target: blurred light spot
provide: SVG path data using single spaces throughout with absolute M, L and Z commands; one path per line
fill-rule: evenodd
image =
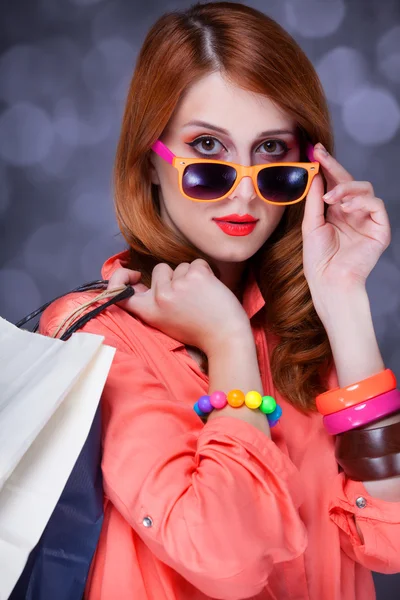
M 13 106 L 3 112 L 0 116 L 0 154 L 6 162 L 18 166 L 27 166 L 38 162 L 44 159 L 49 152 L 53 142 L 54 137 L 54 133 L 51 121 L 45 112 L 41 109 L 31 104 L 25 103 L 21 103 Z
M 387 315 L 397 310 L 400 303 L 400 269 L 391 261 L 382 255 L 377 266 L 371 273 L 367 280 L 368 292 L 374 315 L 378 316 Z
M 154 12 L 143 5 L 143 10 L 138 10 L 137 5 L 135 7 L 135 2 L 127 2 L 124 0 L 114 0 L 111 2 L 107 2 L 100 5 L 96 11 L 93 11 L 93 16 L 91 22 L 92 39 L 96 42 L 100 42 L 106 39 L 116 37 L 131 41 L 135 46 L 136 51 L 139 50 L 143 37 L 143 32 L 147 31 L 154 22 Z M 168 4 L 163 2 L 163 9 L 168 10 Z
M 64 90 L 69 88 L 74 77 L 79 70 L 79 53 L 75 44 L 68 38 L 60 36 L 46 39 L 35 46 L 26 44 L 13 46 L 0 57 L 0 98 L 11 104 L 23 101 L 35 101 L 40 98 L 47 97 L 56 98 Z
M 84 114 L 82 107 L 79 116 L 80 120 L 79 129 L 79 139 L 80 145 L 95 145 L 105 140 L 113 131 L 116 125 L 116 115 L 109 103 L 96 98 Z
M 81 185 L 73 187 L 71 194 L 72 198 L 68 203 L 71 217 L 79 223 L 103 232 L 116 229 L 116 221 L 112 199 L 112 193 L 107 194 L 102 191 L 97 191 L 93 188 L 95 182 L 91 182 L 91 190 L 83 190 Z
M 390 352 L 389 356 L 387 360 L 385 360 L 386 368 L 390 368 L 394 373 L 398 381 L 400 377 L 400 372 L 399 368 L 400 362 L 400 346 L 395 343 L 391 344 Z M 400 331 L 400 322 L 397 318 L 397 330 Z M 393 326 L 391 332 L 393 336 Z
M 10 197 L 11 193 L 10 184 L 7 174 L 6 169 L 3 165 L 0 164 L 0 216 L 5 213 L 9 205 L 10 201 Z
M 76 5 L 83 6 L 88 6 L 96 4 L 104 0 L 70 0 L 71 3 Z
M 355 92 L 366 83 L 368 70 L 366 62 L 364 58 L 360 52 L 352 48 L 344 47 L 338 47 L 331 50 L 322 57 L 316 67 L 328 99 L 333 102 L 340 104 L 344 102 Z
M 381 257 L 377 266 L 371 273 L 368 278 L 366 283 L 367 291 L 371 306 L 371 312 L 377 336 L 384 336 L 388 332 L 393 330 L 393 316 L 399 313 L 400 303 L 400 269 L 391 261 L 385 257 Z
M 396 53 L 398 54 L 393 54 L 387 57 L 381 62 L 380 67 L 381 71 L 391 80 L 397 83 L 400 82 L 400 53 Z
M 83 60 L 82 65 L 82 72 L 84 80 L 89 90 L 107 94 L 115 99 L 119 99 L 121 95 L 121 88 L 126 91 L 133 72 L 135 55 L 134 48 L 126 41 L 120 38 L 111 38 L 102 40 L 91 49 Z
M 117 253 L 126 249 L 126 243 L 121 234 L 112 236 L 104 235 L 90 240 L 84 247 L 80 256 L 80 268 L 83 280 L 87 281 L 100 278 L 101 274 L 100 272 L 103 264 L 107 259 Z
M 379 88 L 365 87 L 351 96 L 344 104 L 342 114 L 343 122 L 347 131 L 357 142 L 367 145 L 374 145 L 386 143 L 395 136 L 400 124 L 400 108 L 394 96 L 387 89 Z
M 65 145 L 61 140 L 56 138 L 51 153 L 49 153 L 45 160 L 37 165 L 37 169 L 39 169 L 49 177 L 56 177 L 56 178 L 67 175 L 67 167 L 73 152 L 72 146 Z
M 382 73 L 383 73 L 391 80 L 395 82 L 400 82 L 400 25 L 396 25 L 383 35 L 378 42 L 377 47 L 378 65 Z
M 36 73 L 41 71 L 47 60 L 46 54 L 34 46 L 24 45 L 13 46 L 0 57 L 0 98 L 11 104 L 20 101 L 36 99 L 40 92 L 40 76 L 38 77 Z
M 294 0 L 287 0 L 285 4 L 286 17 L 291 28 L 307 38 L 315 38 L 328 36 L 335 32 L 339 27 L 345 15 L 346 8 L 343 0 L 331 0 L 323 2 L 319 0 L 302 0 L 301 2 Z
M 6 267 L 0 271 L 0 304 L 2 307 L 2 316 L 11 322 L 15 323 L 37 308 L 43 303 L 41 295 L 37 286 L 32 277 L 26 271 L 19 269 Z
M 23 257 L 26 265 L 29 271 L 40 274 L 42 276 L 49 276 L 63 282 L 76 279 L 76 265 L 79 261 L 80 251 L 81 245 L 85 234 L 82 230 L 66 221 L 55 223 L 48 223 L 40 227 L 32 233 L 31 237 L 27 239 L 23 251 Z
M 48 37 L 40 41 L 39 48 L 48 56 L 48 71 L 43 73 L 43 77 L 47 82 L 48 94 L 57 99 L 62 92 L 71 92 L 71 85 L 80 72 L 81 56 L 81 52 L 77 44 L 72 40 L 66 36 L 60 36 Z
M 365 170 L 364 177 L 360 177 L 359 180 L 363 180 L 367 179 L 372 180 L 374 185 L 377 196 L 382 197 L 387 203 L 391 202 L 394 210 L 398 209 L 399 189 L 397 178 L 394 174 L 397 174 L 399 167 L 399 157 L 397 149 L 398 143 L 398 138 L 395 138 L 390 144 L 384 147 L 376 146 L 377 147 L 369 146 L 374 151 L 371 155 L 369 166 Z
M 78 109 L 75 102 L 69 98 L 63 98 L 56 105 L 54 111 L 54 128 L 56 132 L 66 144 L 72 147 L 80 146 L 95 145 L 103 141 L 118 128 L 117 116 L 116 113 L 105 97 L 103 100 L 97 96 L 93 96 L 89 103 L 82 103 Z
M 61 98 L 56 104 L 54 108 L 53 117 L 54 127 L 55 131 L 62 141 L 73 147 L 79 143 L 79 118 L 73 102 L 70 98 Z
M 375 161 L 377 153 L 374 147 L 370 146 L 360 146 L 360 144 L 345 134 L 341 123 L 339 122 L 338 132 L 341 132 L 336 137 L 335 143 L 336 155 L 338 159 L 345 167 L 351 170 L 352 176 L 357 180 L 365 180 L 370 172 L 371 168 L 371 161 Z
M 391 245 L 393 255 L 396 261 L 397 266 L 400 270 L 400 228 L 395 228 L 397 229 L 392 230 L 392 234 Z

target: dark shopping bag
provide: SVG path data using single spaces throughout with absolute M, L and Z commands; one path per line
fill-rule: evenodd
M 90 566 L 97 544 L 103 519 L 103 497 L 101 471 L 101 420 L 99 406 L 88 436 L 60 498 L 37 545 L 30 554 L 26 566 L 8 600 L 77 600 L 82 598 Z
M 101 409 L 98 405 L 89 433 L 60 497 L 37 544 L 30 553 L 24 568 L 8 600 L 82 600 L 87 579 L 100 534 L 103 518 L 103 496 L 101 466 Z M 112 298 L 83 316 L 67 329 L 60 338 L 65 341 L 91 319 L 109 306 L 132 295 L 135 291 L 129 286 L 123 290 L 119 289 L 109 293 Z M 96 281 L 71 291 L 84 291 L 106 288 L 108 281 Z M 20 327 L 43 311 L 50 302 L 22 320 L 15 326 Z M 32 331 L 37 332 L 38 325 Z

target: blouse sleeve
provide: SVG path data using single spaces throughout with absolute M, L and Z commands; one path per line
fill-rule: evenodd
M 400 502 L 389 502 L 370 496 L 363 483 L 351 480 L 342 472 L 336 478 L 332 498 L 329 509 L 330 517 L 339 528 L 340 532 L 341 547 L 349 557 L 367 568 L 376 572 L 387 574 L 394 574 L 400 572 Z M 363 540 L 359 536 L 356 526 L 356 522 L 361 532 Z
M 108 329 L 106 316 L 100 315 L 81 330 L 104 335 L 106 344 L 117 348 L 102 398 L 104 429 L 103 462 L 104 493 L 153 553 L 206 595 L 215 598 L 230 600 L 258 595 L 266 585 L 274 563 L 290 561 L 303 553 L 307 544 L 307 534 L 297 510 L 301 502 L 300 476 L 295 466 L 270 439 L 250 424 L 231 417 L 220 417 L 204 425 L 189 405 L 166 388 L 142 357 L 124 346 L 120 338 Z

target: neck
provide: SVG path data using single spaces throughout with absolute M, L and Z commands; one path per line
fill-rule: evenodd
M 224 285 L 230 289 L 238 298 L 242 303 L 242 298 L 244 278 L 245 273 L 247 264 L 246 262 L 236 263 L 218 262 L 216 263 L 220 272 L 220 279 Z

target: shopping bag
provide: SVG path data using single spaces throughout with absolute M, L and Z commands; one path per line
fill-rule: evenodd
M 100 407 L 98 407 L 90 432 L 60 498 L 38 543 L 31 552 L 24 569 L 8 600 L 82 600 L 90 567 L 99 538 L 103 519 L 103 495 L 101 465 L 101 432 Z
M 63 597 L 75 600 L 83 591 L 82 584 L 77 597 L 68 588 L 64 597 L 55 592 L 45 597 L 45 589 L 52 568 L 59 566 L 58 589 L 64 589 L 59 560 L 67 560 L 68 565 L 74 569 L 79 558 L 79 551 L 73 556 L 66 555 L 65 548 L 69 545 L 68 532 L 82 534 L 86 521 L 79 518 L 81 508 L 86 509 L 78 495 L 67 496 L 74 491 L 69 477 L 81 458 L 86 472 L 99 473 L 99 400 L 116 350 L 104 345 L 102 336 L 85 333 L 73 334 L 66 342 L 22 330 L 0 318 L 0 600 L 5 600 L 20 587 L 23 598 L 38 600 Z M 63 511 L 62 493 L 66 493 L 66 505 L 75 521 L 75 528 L 66 528 L 61 540 L 51 534 L 50 525 Z M 97 514 L 97 531 L 101 523 L 101 494 L 97 493 L 94 509 Z M 45 539 L 51 540 L 60 557 L 53 555 L 46 544 L 40 544 Z M 74 483 L 81 483 L 81 491 L 87 489 L 87 480 L 77 478 Z M 101 483 L 97 481 L 97 490 L 101 492 Z M 46 568 L 42 570 L 43 561 L 47 562 Z M 21 574 L 27 574 L 24 583 Z

